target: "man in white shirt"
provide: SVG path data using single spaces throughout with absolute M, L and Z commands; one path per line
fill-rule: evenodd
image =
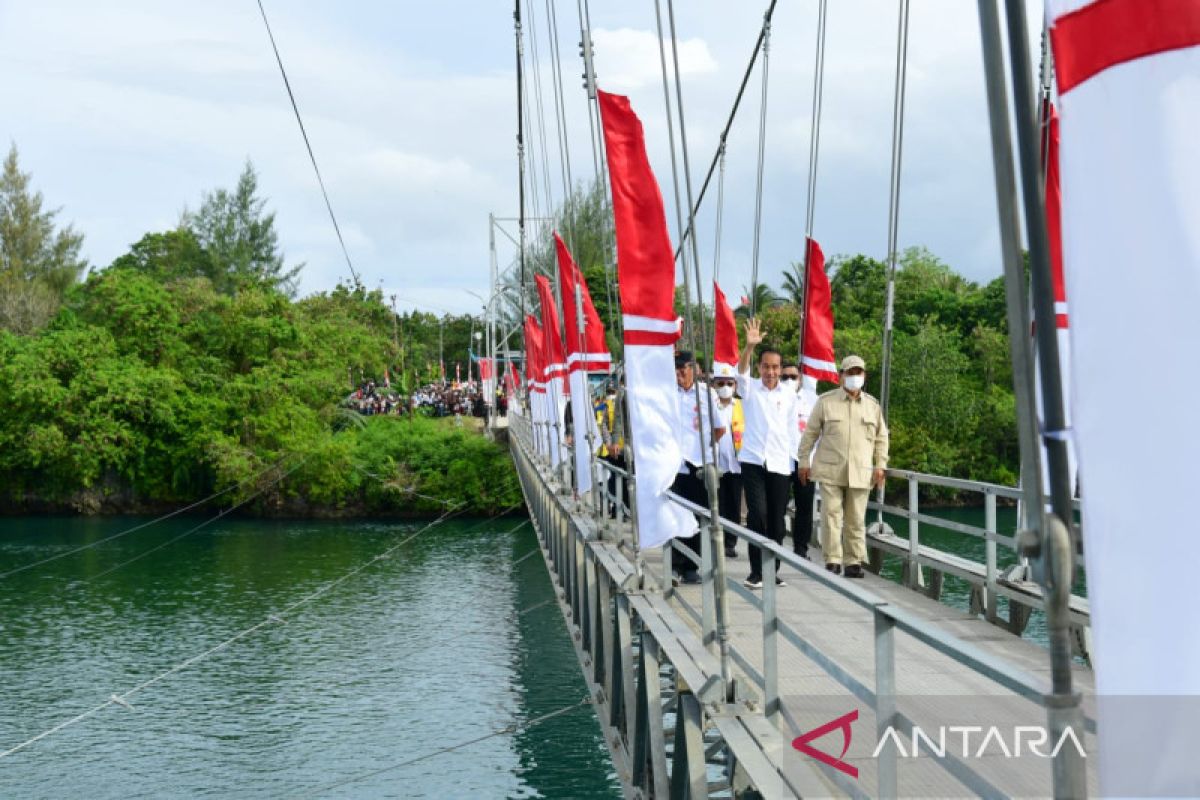
M 736 370 L 731 364 L 714 363 L 711 383 L 717 398 L 718 425 L 725 427 L 727 432 L 718 442 L 718 467 L 720 474 L 718 507 L 721 517 L 740 525 L 743 493 L 741 470 L 738 454 L 741 446 L 744 422 L 740 399 L 736 397 Z M 723 533 L 724 552 L 727 558 L 737 558 L 736 544 L 737 539 L 732 533 Z
M 721 438 L 725 431 L 718 419 L 714 428 L 710 411 L 716 402 L 707 384 L 696 381 L 696 364 L 691 351 L 681 351 L 674 357 L 680 418 L 678 438 L 683 455 L 679 470 L 671 490 L 685 499 L 705 508 L 709 505 L 708 493 L 704 483 L 703 465 L 713 463 L 713 441 Z M 672 551 L 672 568 L 680 577 L 681 583 L 701 583 L 698 567 L 678 549 Z M 701 551 L 701 536 L 707 531 L 702 520 L 700 532 L 678 540 L 698 555 Z
M 747 527 L 777 543 L 781 543 L 785 533 L 784 520 L 790 490 L 797 434 L 797 393 L 780 384 L 782 357 L 779 351 L 770 347 L 763 348 L 758 360 L 759 379 L 752 379 L 750 371 L 756 348 L 763 340 L 759 321 L 751 318 L 745 327 L 746 344 L 739 358 L 738 391 L 742 398 L 745 427 L 739 458 L 748 510 Z M 757 589 L 762 587 L 762 555 L 760 547 L 750 546 L 750 573 L 744 584 L 749 588 Z M 776 573 L 776 585 L 785 585 Z

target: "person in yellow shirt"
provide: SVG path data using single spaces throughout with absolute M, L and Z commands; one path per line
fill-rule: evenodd
M 820 396 L 808 420 L 797 454 L 799 480 L 803 485 L 812 480 L 820 484 L 822 503 L 821 526 L 821 545 L 828 571 L 841 574 L 844 564 L 846 577 L 861 578 L 864 574 L 862 565 L 866 559 L 865 517 L 870 489 L 881 484 L 885 478 L 888 456 L 889 432 L 878 400 L 862 391 L 866 376 L 864 360 L 851 354 L 842 361 L 841 387 Z M 817 455 L 808 467 L 814 447 Z

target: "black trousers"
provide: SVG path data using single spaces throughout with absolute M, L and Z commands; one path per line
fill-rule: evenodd
M 742 463 L 742 475 L 748 510 L 747 528 L 778 543 L 782 543 L 785 532 L 784 522 L 791 483 L 789 475 L 770 472 L 764 466 Z M 762 552 L 758 546 L 750 546 L 750 578 L 762 578 Z M 777 570 L 779 565 L 776 559 Z
M 741 512 L 743 493 L 743 479 L 740 473 L 726 472 L 720 479 L 718 504 L 721 517 L 737 524 L 741 525 Z M 723 531 L 723 542 L 725 549 L 730 550 L 736 546 L 737 538 L 731 534 Z
M 708 494 L 702 478 L 690 472 L 677 474 L 670 490 L 683 498 L 703 507 L 708 507 Z M 686 556 L 674 548 L 672 554 L 672 569 L 682 574 L 686 572 L 699 569 L 699 565 L 695 564 Z M 702 523 L 699 531 L 691 536 L 678 538 L 678 541 L 692 550 L 699 556 L 701 552 L 701 537 L 704 531 L 704 527 Z
M 792 528 L 794 552 L 806 558 L 811 541 L 813 529 L 813 510 L 815 491 L 815 483 L 810 479 L 807 485 L 802 485 L 794 472 L 791 477 L 793 493 L 795 500 L 795 508 Z
M 628 481 L 623 477 L 618 476 L 615 472 L 607 471 L 607 494 L 613 498 L 617 498 L 617 481 L 621 481 L 620 498 L 628 508 L 630 504 L 628 489 Z M 626 469 L 626 464 L 624 451 L 618 456 L 606 455 L 601 459 L 610 464 L 621 469 Z M 610 501 L 607 511 L 610 518 L 617 518 L 617 499 Z

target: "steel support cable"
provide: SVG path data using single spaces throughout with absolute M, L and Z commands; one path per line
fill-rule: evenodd
M 292 107 L 333 226 L 347 265 L 357 286 L 362 286 L 361 280 L 353 265 L 321 174 L 292 89 L 265 11 L 262 0 L 257 0 L 258 5 Z
M 264 486 L 242 500 L 226 509 L 223 509 L 214 516 L 202 522 L 182 533 L 133 557 L 97 574 L 76 582 L 76 584 L 93 582 L 183 539 L 221 519 L 239 508 L 244 506 L 287 478 L 307 462 L 309 457 L 305 457 L 287 471 L 270 481 Z
M 575 221 L 574 186 L 571 164 L 565 102 L 565 95 L 563 91 L 556 8 L 551 0 L 545 0 L 547 11 L 547 30 L 549 38 L 552 61 L 552 81 L 555 93 L 555 108 L 560 150 L 560 173 L 564 184 L 563 215 L 565 234 L 569 248 L 573 253 L 577 251 L 576 226 Z M 551 258 L 547 268 L 552 272 L 555 295 L 554 302 L 560 321 L 562 316 L 560 271 L 554 267 L 555 259 L 554 250 L 551 246 Z
M 526 179 L 524 133 L 524 87 L 523 64 L 524 58 L 521 15 L 521 0 L 514 0 L 514 24 L 517 91 L 517 124 L 518 190 L 519 198 L 518 225 L 520 242 L 518 249 L 521 287 L 519 293 L 521 319 L 525 318 L 525 291 L 526 273 L 525 250 L 525 185 Z
M 534 106 L 529 111 L 530 115 L 536 109 L 541 171 L 543 208 L 534 214 L 539 217 L 551 214 L 554 206 L 549 161 L 549 137 L 546 131 L 541 71 L 541 61 L 538 50 L 536 17 L 534 0 L 527 0 L 527 9 L 530 22 L 529 29 L 529 55 L 532 60 L 532 66 Z
M 810 287 L 808 277 L 809 253 L 808 240 L 812 237 L 814 225 L 817 175 L 819 162 L 820 127 L 823 108 L 824 64 L 827 23 L 827 0 L 820 0 L 818 7 L 818 18 L 814 62 L 813 95 L 810 119 L 810 140 L 808 173 L 806 193 L 804 254 L 802 260 L 803 271 L 797 361 L 803 370 L 805 322 L 804 318 Z
M 582 40 L 592 57 L 585 60 L 585 88 L 588 94 L 589 124 L 594 141 L 596 168 L 596 179 L 600 182 L 603 201 L 601 212 L 603 226 L 605 283 L 609 330 L 613 332 L 619 341 L 623 340 L 623 320 L 616 307 L 613 291 L 616 281 L 614 273 L 616 247 L 612 216 L 612 206 L 602 123 L 598 101 L 595 91 L 594 54 L 592 50 L 590 11 L 588 0 L 577 0 L 578 11 L 580 15 Z
M 764 20 L 762 36 L 761 96 L 758 139 L 754 220 L 752 251 L 750 309 L 751 316 L 755 316 L 758 288 L 758 277 L 762 215 L 762 205 L 768 101 L 769 56 L 770 44 L 770 20 Z
M 268 626 L 286 623 L 286 615 L 317 599 L 376 563 L 387 559 L 397 550 L 431 529 L 463 513 L 464 509 L 461 503 L 456 509 L 450 509 L 418 530 L 332 581 L 276 612 L 254 625 L 244 629 L 196 655 L 185 660 L 119 694 L 112 694 L 109 699 L 0 753 L 0 759 L 8 757 L 56 733 L 87 719 L 112 705 L 120 705 L 131 708 L 128 698 L 161 682 L 169 677 L 202 661 L 208 657 Z M 466 530 L 477 528 L 491 521 L 490 517 Z M 504 510 L 504 514 L 523 504 L 517 503 Z
M 891 394 L 890 386 L 894 323 L 895 276 L 897 265 L 897 249 L 902 163 L 904 116 L 907 77 L 907 54 L 910 4 L 908 0 L 900 0 L 896 54 L 896 67 L 894 91 L 888 223 L 888 279 L 886 289 L 880 402 L 885 421 L 888 415 Z
M 498 736 L 514 734 L 593 703 L 590 697 L 521 723 L 514 723 L 486 734 L 426 753 L 416 757 L 344 779 L 315 789 L 300 797 L 312 797 L 319 796 L 333 789 L 370 778 L 386 772 L 398 769 L 473 745 Z
M 724 189 L 725 173 L 726 165 L 725 142 L 723 140 L 719 150 L 719 168 L 715 217 L 714 256 L 713 263 L 714 283 L 719 283 L 720 275 L 720 263 L 722 240 Z
M 761 29 L 726 122 L 719 137 L 719 142 L 724 143 L 728 137 L 763 44 L 763 33 Z M 698 214 L 718 164 L 721 148 L 719 144 L 710 163 L 696 199 L 696 203 L 692 207 L 692 219 Z M 675 254 L 676 261 L 680 258 L 686 241 L 692 233 L 692 229 L 688 228 L 681 233 Z M 777 0 L 771 0 L 764 15 L 764 20 L 767 24 L 771 21 Z
M 677 228 L 681 233 L 684 229 L 682 203 L 680 192 L 674 123 L 664 39 L 660 0 L 655 0 L 655 6 L 657 33 L 667 127 Z M 686 345 L 689 350 L 696 353 L 694 324 L 690 300 L 691 294 L 688 257 L 685 251 L 683 259 L 682 269 L 685 296 L 684 309 L 684 319 L 686 323 Z
M 205 504 L 259 478 L 271 470 L 280 466 L 287 457 L 285 457 L 243 481 L 231 485 L 200 500 L 151 520 L 79 547 L 0 573 L 0 581 L 11 576 L 37 567 L 96 547 L 174 517 Z

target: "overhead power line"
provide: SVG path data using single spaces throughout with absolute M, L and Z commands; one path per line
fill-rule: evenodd
M 353 265 L 321 174 L 291 86 L 263 5 L 262 0 L 257 1 L 283 81 L 318 182 L 326 206 L 347 265 L 355 284 L 361 285 L 361 280 Z

